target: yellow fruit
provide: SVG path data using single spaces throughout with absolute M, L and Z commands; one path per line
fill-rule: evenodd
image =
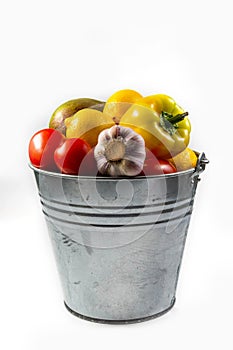
M 114 125 L 114 123 L 111 117 L 97 110 L 86 108 L 79 111 L 69 118 L 65 119 L 66 131 L 66 138 L 80 138 L 84 140 L 92 147 L 96 145 L 98 141 L 98 136 L 101 131 L 105 129 L 109 128 Z
M 109 115 L 113 118 L 114 122 L 119 123 L 120 119 L 122 116 L 128 109 L 131 105 L 137 101 L 137 100 L 142 98 L 141 94 L 133 90 L 127 89 L 123 89 L 125 90 L 120 90 L 111 95 L 106 102 L 103 112 Z
M 80 110 L 86 108 L 91 108 L 95 109 L 100 110 L 99 108 L 104 107 L 104 103 L 102 101 L 96 100 L 89 98 L 78 98 L 76 99 L 70 100 L 64 103 L 57 108 L 54 112 L 50 120 L 49 124 L 49 128 L 51 128 L 56 129 L 61 132 L 65 135 L 66 134 L 66 130 L 64 121 L 66 118 L 70 117 L 76 113 Z
M 186 148 L 186 149 L 171 159 L 169 159 L 170 162 L 176 166 L 177 171 L 182 171 L 190 169 L 195 167 L 197 163 L 197 157 L 194 151 L 189 148 Z

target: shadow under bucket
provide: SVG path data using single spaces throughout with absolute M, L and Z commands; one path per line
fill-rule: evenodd
M 208 162 L 203 152 L 199 157 L 196 168 L 187 171 L 170 174 L 145 177 L 125 178 L 117 178 L 74 176 L 48 172 L 37 169 L 30 165 L 34 172 L 44 213 L 55 255 L 63 289 L 65 304 L 68 310 L 77 316 L 92 321 L 106 323 L 130 323 L 143 321 L 162 315 L 174 305 L 178 277 L 195 194 L 199 176 Z

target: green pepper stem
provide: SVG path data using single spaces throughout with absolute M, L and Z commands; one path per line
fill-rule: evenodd
M 181 114 L 178 114 L 169 118 L 168 121 L 173 124 L 175 124 L 181 121 L 187 116 L 188 116 L 188 112 L 185 112 Z

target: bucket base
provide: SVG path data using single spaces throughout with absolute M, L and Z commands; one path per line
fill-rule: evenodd
M 141 318 L 132 319 L 126 320 L 109 320 L 94 318 L 86 316 L 83 315 L 76 312 L 69 308 L 69 307 L 64 301 L 65 306 L 69 312 L 75 316 L 85 320 L 88 321 L 97 323 L 108 324 L 129 324 L 138 323 L 151 320 L 152 319 L 159 317 L 170 311 L 173 306 L 174 306 L 176 300 L 175 297 L 172 301 L 171 305 L 166 309 L 156 314 L 149 316 Z

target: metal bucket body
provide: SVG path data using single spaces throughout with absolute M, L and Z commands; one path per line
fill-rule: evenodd
M 162 314 L 174 305 L 178 277 L 199 174 L 205 167 L 199 158 L 199 168 L 163 176 L 138 177 L 123 179 L 118 179 L 99 177 L 84 177 L 64 175 L 46 172 L 33 167 L 49 232 L 53 246 L 63 288 L 65 303 L 69 310 L 82 317 L 92 320 L 112 323 L 141 321 Z

